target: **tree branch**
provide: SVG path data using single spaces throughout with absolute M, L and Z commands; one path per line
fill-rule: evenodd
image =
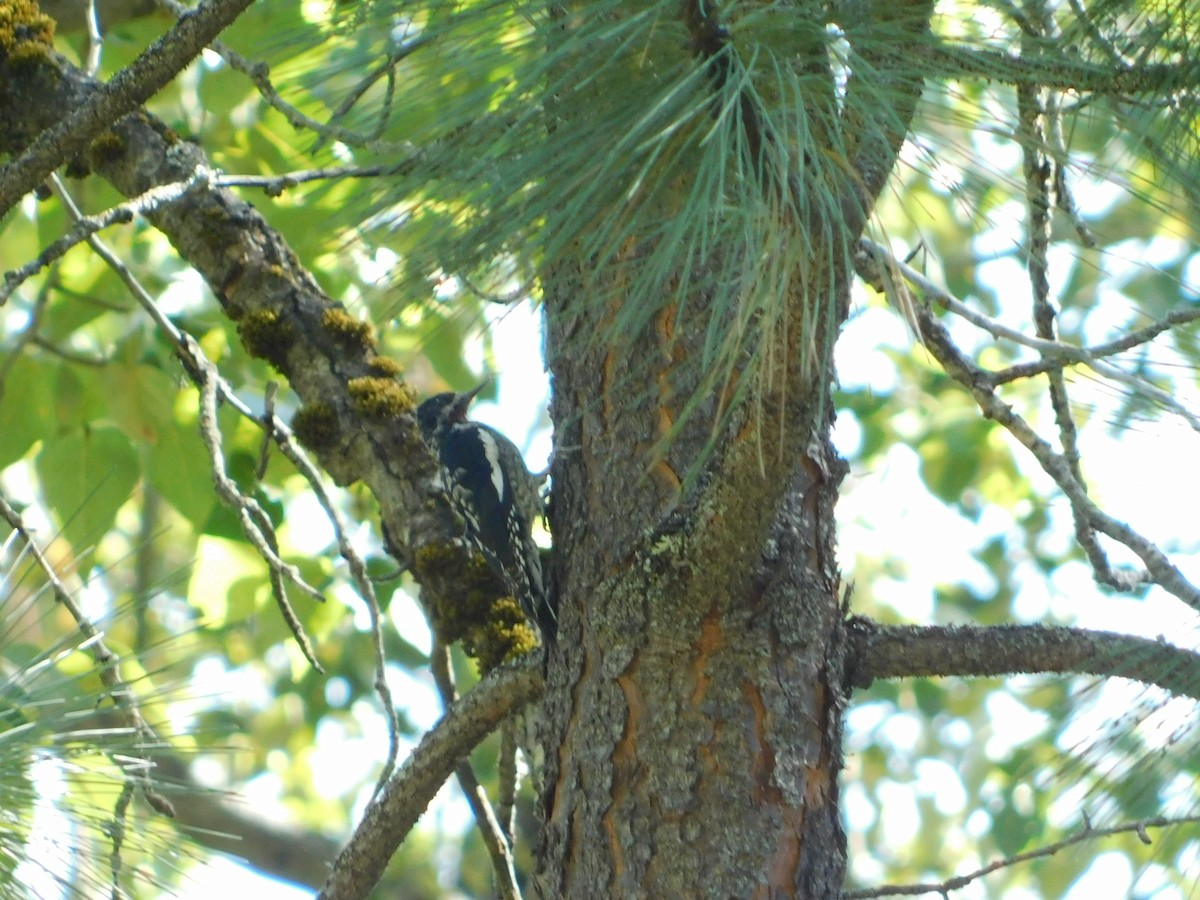
M 434 461 L 417 435 L 412 418 L 416 397 L 395 375 L 396 368 L 377 356 L 373 330 L 323 293 L 289 247 L 254 208 L 227 190 L 198 184 L 196 175 L 211 168 L 199 147 L 176 139 L 161 122 L 146 114 L 125 117 L 111 128 L 112 139 L 88 149 L 87 162 L 126 196 L 136 197 L 161 184 L 197 184 L 174 200 L 145 210 L 146 217 L 170 239 L 179 252 L 207 281 L 251 354 L 265 360 L 285 376 L 303 405 L 292 426 L 338 485 L 362 481 L 378 500 L 389 550 L 410 564 L 435 606 L 441 597 L 455 597 L 469 559 L 465 546 L 452 538 L 459 532 L 445 504 L 436 501 Z M 50 51 L 21 63 L 19 70 L 0 53 L 0 119 L 14 126 L 0 132 L 0 150 L 16 152 L 59 119 L 63 111 L 87 106 L 98 89 L 95 83 L 59 55 Z M 422 557 L 417 550 L 435 544 L 440 552 Z
M 893 294 L 904 298 L 908 292 L 899 281 L 900 276 L 919 290 L 926 299 L 962 318 L 998 339 L 1004 339 L 1037 352 L 1042 356 L 1042 360 L 1018 364 L 996 371 L 973 367 L 976 375 L 992 388 L 1026 377 L 1058 371 L 1069 365 L 1085 365 L 1099 375 L 1124 385 L 1134 392 L 1148 397 L 1187 422 L 1193 430 L 1200 432 L 1200 417 L 1146 379 L 1125 372 L 1105 359 L 1151 341 L 1163 332 L 1200 320 L 1200 307 L 1175 310 L 1150 325 L 1103 344 L 1083 347 L 1030 335 L 986 316 L 955 297 L 879 244 L 865 237 L 856 244 L 854 262 L 858 275 L 876 290 L 885 294 L 892 305 L 897 306 L 922 340 L 915 310 L 910 301 L 895 302 Z
M 850 647 L 847 682 L 862 689 L 876 680 L 909 677 L 967 677 L 1054 673 L 1122 677 L 1163 688 L 1175 695 L 1200 699 L 1200 653 L 1159 641 L 1104 631 L 1036 625 L 977 626 L 887 626 L 859 616 L 848 621 Z
M 369 807 L 351 839 L 334 864 L 334 868 L 318 896 L 320 900 L 348 900 L 365 897 L 378 882 L 392 854 L 403 841 L 436 792 L 469 752 L 507 717 L 537 697 L 544 685 L 539 661 L 494 670 L 453 706 L 425 736 Z
M 338 125 L 334 122 L 324 122 L 311 118 L 284 100 L 271 81 L 269 67 L 265 62 L 251 60 L 238 53 L 226 44 L 218 40 L 212 42 L 211 49 L 223 58 L 232 69 L 241 73 L 251 80 L 266 103 L 284 116 L 294 128 L 314 132 L 323 141 L 335 140 L 354 147 L 367 147 L 380 152 L 413 151 L 412 145 L 384 142 Z M 429 43 L 429 38 L 423 37 L 407 41 L 390 54 L 385 66 L 394 66 L 413 52 Z M 159 7 L 181 20 L 191 12 L 186 6 L 176 0 L 153 0 Z
M 168 791 L 176 809 L 175 824 L 193 840 L 205 847 L 240 859 L 261 872 L 314 888 L 318 887 L 327 876 L 338 849 L 337 843 L 313 829 L 284 826 L 258 815 L 243 801 L 197 784 L 192 778 L 183 757 L 177 753 L 155 751 L 151 773 L 155 783 Z
M 1039 86 L 1057 90 L 1092 93 L 1118 98 L 1148 94 L 1158 97 L 1170 97 L 1175 91 L 1192 87 L 1197 83 L 1196 65 L 1162 64 L 1148 63 L 1136 66 L 1124 64 L 1094 64 L 1075 59 L 1068 61 L 1062 53 L 1014 56 L 1004 50 L 994 50 L 941 43 L 928 47 L 925 59 L 930 77 L 949 79 L 960 78 L 976 78 L 1005 84 Z
M 210 0 L 179 19 L 174 27 L 107 83 L 97 88 L 86 100 L 49 126 L 26 148 L 19 158 L 0 168 L 0 219 L 24 196 L 36 188 L 55 169 L 65 161 L 81 153 L 100 134 L 122 116 L 137 108 L 169 82 L 250 4 L 253 0 Z M 12 47 L 0 47 L 0 60 L 11 52 Z
M 318 672 L 324 671 L 299 620 L 287 597 L 285 582 L 291 582 L 314 599 L 324 602 L 322 592 L 307 583 L 297 567 L 279 556 L 274 527 L 269 517 L 255 498 L 247 494 L 228 476 L 222 437 L 217 422 L 218 401 L 233 394 L 216 369 L 190 335 L 182 332 L 158 308 L 148 293 L 119 258 L 93 234 L 85 238 L 92 250 L 112 268 L 126 285 L 135 299 L 170 340 L 176 355 L 199 390 L 199 432 L 208 454 L 214 483 L 218 497 L 235 511 L 246 538 L 267 564 L 274 597 L 303 654 Z M 50 180 L 71 217 L 79 224 L 83 215 L 56 174 Z
M 210 173 L 198 170 L 194 177 L 185 183 L 158 186 L 126 202 L 119 204 L 93 216 L 85 216 L 76 209 L 75 223 L 68 232 L 48 245 L 38 256 L 19 268 L 7 271 L 4 276 L 4 283 L 0 287 L 0 306 L 4 305 L 20 285 L 39 271 L 65 255 L 71 248 L 113 225 L 131 223 L 136 216 L 143 215 L 166 202 L 176 200 L 183 194 L 197 187 L 208 185 Z

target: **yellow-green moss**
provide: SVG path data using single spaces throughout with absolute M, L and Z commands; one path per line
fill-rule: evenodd
M 412 388 L 389 377 L 363 376 L 349 380 L 347 387 L 359 414 L 369 418 L 388 418 L 414 411 L 416 404 L 416 395 Z
M 399 377 L 403 372 L 403 366 L 397 361 L 389 357 L 379 356 L 373 356 L 367 360 L 368 369 L 373 375 L 377 375 L 383 377 Z
M 318 402 L 305 405 L 299 409 L 293 417 L 291 427 L 298 440 L 305 446 L 318 454 L 335 446 L 339 438 L 336 414 L 328 404 Z
M 291 323 L 283 319 L 277 310 L 255 310 L 245 314 L 238 323 L 238 331 L 244 345 L 253 356 L 266 360 L 282 372 L 286 367 L 287 354 L 295 340 L 295 332 Z
M 418 580 L 428 584 L 441 584 L 452 583 L 454 587 L 454 603 L 434 603 L 430 610 L 433 626 L 444 639 L 451 642 L 462 638 L 472 626 L 485 618 L 495 592 L 494 583 L 485 561 L 480 556 L 466 558 L 462 547 L 451 541 L 430 544 L 420 548 L 415 555 L 413 568 Z
M 529 653 L 538 646 L 536 634 L 526 620 L 518 602 L 511 596 L 504 596 L 495 599 L 491 605 L 486 622 L 469 630 L 462 640 L 464 652 L 478 661 L 482 672 L 486 673 L 504 662 Z
M 501 663 L 529 652 L 537 646 L 536 634 L 526 620 L 516 600 L 510 596 L 497 596 L 497 580 L 481 555 L 475 554 L 464 563 L 463 549 L 452 542 L 428 545 L 417 551 L 414 561 L 414 572 L 421 581 L 431 584 L 452 584 L 452 596 L 434 599 L 430 610 L 432 627 L 448 642 L 461 641 L 464 651 L 478 662 L 482 671 L 489 671 Z
M 376 343 L 371 325 L 354 317 L 345 310 L 338 307 L 331 307 L 322 312 L 322 325 L 333 337 L 339 345 L 366 353 L 370 353 L 375 349 Z
M 7 0 L 0 4 L 0 54 L 12 64 L 32 63 L 44 60 L 48 51 L 52 48 L 55 24 L 53 19 L 42 13 L 34 0 Z

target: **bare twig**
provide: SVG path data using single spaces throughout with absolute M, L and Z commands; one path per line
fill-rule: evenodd
M 297 569 L 282 561 L 277 555 L 270 521 L 254 499 L 243 494 L 225 475 L 219 433 L 215 425 L 215 408 L 218 400 L 259 424 L 308 482 L 331 522 L 342 558 L 346 561 L 353 581 L 369 610 L 376 660 L 375 687 L 388 726 L 389 746 L 379 785 L 392 773 L 399 751 L 399 724 L 387 680 L 383 640 L 383 615 L 364 561 L 350 543 L 345 525 L 326 491 L 319 471 L 296 441 L 290 428 L 276 416 L 270 403 L 262 417 L 255 414 L 235 394 L 195 342 L 164 315 L 129 270 L 91 233 L 82 237 L 121 276 L 136 299 L 172 343 L 179 358 L 201 391 L 202 420 L 210 424 L 201 430 L 213 462 L 219 493 L 224 486 L 222 497 L 236 507 L 248 538 L 269 565 L 274 595 L 304 654 L 318 671 L 323 671 L 285 594 L 283 575 L 319 600 L 324 596 L 305 582 Z M 183 197 L 194 184 L 207 183 L 207 176 L 199 171 L 196 178 L 167 188 L 160 197 L 153 189 L 130 203 L 156 204 Z M 60 181 L 53 179 L 69 212 L 79 222 L 82 214 Z
M 114 805 L 114 814 L 110 829 L 112 849 L 110 856 L 111 888 L 111 900 L 124 900 L 120 887 L 120 876 L 122 868 L 122 858 L 121 853 L 125 839 L 128 808 L 132 800 L 134 792 L 132 784 L 127 781 L 123 786 Z
M 98 19 L 96 5 L 97 0 L 87 0 L 85 7 L 85 17 L 88 36 L 88 48 L 86 70 L 90 77 L 95 77 L 99 71 L 103 46 L 103 36 Z
M 498 757 L 498 816 L 501 829 L 510 847 L 512 847 L 515 831 L 514 822 L 515 800 L 518 784 L 518 776 L 516 759 L 518 747 L 515 718 L 509 718 L 500 727 L 500 747 Z
M 392 771 L 398 754 L 399 726 L 386 676 L 382 629 L 383 619 L 373 585 L 362 560 L 348 540 L 345 526 L 329 497 L 317 469 L 296 442 L 290 428 L 275 416 L 269 405 L 266 413 L 259 417 L 238 398 L 195 343 L 158 310 L 152 299 L 124 264 L 94 238 L 96 230 L 145 213 L 186 196 L 190 192 L 213 184 L 208 169 L 198 169 L 193 179 L 154 188 L 98 217 L 84 217 L 57 177 L 52 180 L 76 222 L 69 235 L 47 248 L 40 260 L 57 248 L 56 257 L 79 241 L 86 241 L 123 279 L 137 300 L 171 341 L 181 361 L 197 383 L 212 381 L 219 400 L 260 425 L 312 486 L 314 494 L 332 523 L 340 554 L 349 566 L 351 576 L 370 613 L 376 657 L 375 688 L 389 726 L 389 745 L 380 785 Z M 271 568 L 273 591 L 302 648 L 308 645 L 295 615 L 287 603 L 281 575 L 285 575 L 312 596 L 324 600 L 321 594 L 301 580 L 296 567 L 278 566 L 268 517 L 250 511 L 259 525 L 248 536 L 257 548 L 256 535 L 268 541 L 273 556 L 264 556 Z M 304 654 L 321 671 L 309 646 Z M 27 278 L 27 266 L 20 270 Z M 233 485 L 236 496 L 243 496 Z M 252 498 L 245 498 L 256 508 Z M 349 170 L 336 170 L 339 175 Z
M 519 900 L 521 895 L 517 885 L 511 847 L 504 829 L 474 771 L 469 758 L 464 757 L 454 770 L 461 788 L 472 810 L 482 839 L 491 858 L 497 891 L 504 900 Z M 436 637 L 431 659 L 431 670 L 447 713 L 459 700 L 451 668 L 450 647 Z
M 1051 234 L 1050 193 L 1051 164 L 1043 149 L 1045 145 L 1043 97 L 1046 90 L 1028 85 L 1020 85 L 1017 90 L 1018 108 L 1018 136 L 1023 156 L 1028 243 L 1026 266 L 1031 286 L 1034 325 L 1038 338 L 1050 341 L 1056 340 L 1056 313 L 1050 297 L 1048 254 Z M 1080 491 L 1087 492 L 1087 485 L 1082 472 L 1078 441 L 1078 430 L 1073 414 L 1063 369 L 1046 370 L 1049 397 L 1057 426 L 1062 457 Z M 1112 567 L 1095 531 L 1081 509 L 1072 504 L 1075 537 L 1101 581 L 1112 582 Z M 1031 10 L 1040 13 L 1034 25 L 1038 30 L 1037 36 L 1028 36 L 1022 41 L 1025 52 L 1032 52 L 1037 37 L 1043 32 L 1052 29 L 1044 10 L 1031 5 Z
M 362 97 L 382 76 L 386 75 L 387 83 L 385 94 L 376 125 L 368 139 L 375 142 L 383 132 L 390 118 L 394 96 L 397 64 L 418 49 L 431 43 L 433 39 L 429 33 L 421 33 L 414 36 L 406 35 L 399 40 L 391 39 L 390 42 L 395 49 L 389 53 L 387 59 L 374 70 L 366 74 L 355 88 L 351 90 L 334 111 L 329 124 L 334 125 L 342 120 L 357 104 Z M 319 151 L 327 139 L 323 136 L 316 143 L 312 152 Z
M 307 454 L 299 445 L 291 429 L 275 415 L 269 405 L 260 421 L 281 451 L 307 481 L 317 501 L 325 511 L 333 529 L 341 557 L 346 562 L 352 579 L 360 596 L 366 604 L 370 616 L 376 665 L 374 687 L 379 697 L 383 713 L 388 724 L 389 743 L 387 756 L 376 789 L 377 795 L 394 770 L 399 748 L 399 724 L 391 692 L 387 682 L 383 630 L 385 622 L 373 584 L 364 561 L 350 542 L 343 518 L 334 505 L 325 487 L 322 475 Z M 247 408 L 244 414 L 254 418 Z
M 165 203 L 172 202 L 199 188 L 209 186 L 209 172 L 198 168 L 192 178 L 185 182 L 154 187 L 138 197 L 115 206 L 101 213 L 91 216 L 78 215 L 75 224 L 68 233 L 53 242 L 35 258 L 19 268 L 5 273 L 4 283 L 0 288 L 0 306 L 4 305 L 18 286 L 40 270 L 64 255 L 67 251 L 100 231 L 113 225 L 131 222 L 136 215 L 143 215 Z
M 1149 342 L 1165 331 L 1200 320 L 1200 307 L 1174 311 L 1150 325 L 1103 344 L 1085 347 L 1033 337 L 979 313 L 905 262 L 898 259 L 883 245 L 864 237 L 860 239 L 855 262 L 858 274 L 871 284 L 880 284 L 883 276 L 880 266 L 891 267 L 919 290 L 924 297 L 999 339 L 1004 339 L 1037 352 L 1046 359 L 1038 363 L 1031 363 L 1027 374 L 1039 374 L 1050 369 L 1077 364 L 1091 366 L 1096 362 Z M 1003 375 L 1007 369 L 999 373 L 981 372 L 993 386 L 1015 379 Z
M 867 282 L 883 292 L 893 271 L 900 274 L 929 300 L 999 339 L 1004 339 L 1038 352 L 1043 358 L 1037 361 L 1019 364 L 994 372 L 976 368 L 977 373 L 988 385 L 995 387 L 1022 378 L 1059 370 L 1069 365 L 1085 365 L 1099 375 L 1127 386 L 1130 390 L 1150 398 L 1186 421 L 1192 429 L 1200 432 L 1200 417 L 1170 396 L 1145 380 L 1129 374 L 1106 361 L 1105 359 L 1146 343 L 1168 330 L 1200 320 L 1200 307 L 1177 310 L 1150 325 L 1109 342 L 1091 347 L 1082 347 L 1028 335 L 979 313 L 875 242 L 863 237 L 859 242 L 854 260 L 857 272 Z
M 1030 861 L 1053 856 L 1065 849 L 1081 843 L 1132 832 L 1144 844 L 1151 843 L 1148 830 L 1200 823 L 1200 816 L 1156 817 L 1105 828 L 1094 828 L 1085 815 L 1082 827 L 1071 836 L 1039 848 L 994 861 L 972 872 L 940 882 L 903 885 L 886 885 L 874 888 L 842 892 L 842 900 L 872 900 L 876 898 L 896 896 L 917 896 L 925 894 L 938 894 L 944 897 L 996 871 Z
M 318 660 L 300 621 L 288 599 L 284 583 L 285 578 L 315 599 L 324 600 L 323 594 L 307 583 L 297 568 L 280 557 L 270 519 L 255 499 L 245 494 L 227 474 L 221 436 L 217 421 L 218 383 L 205 368 L 197 384 L 200 389 L 199 433 L 209 455 L 212 475 L 218 497 L 235 510 L 245 536 L 268 565 L 268 570 L 276 602 L 305 657 L 318 672 L 324 671 Z
M 1125 545 L 1142 560 L 1146 570 L 1113 570 L 1096 572 L 1096 577 L 1117 590 L 1130 591 L 1154 582 L 1195 609 L 1200 609 L 1200 589 L 1191 583 L 1154 543 L 1101 510 L 1090 498 L 1075 477 L 1068 463 L 1061 454 L 1056 453 L 1012 407 L 998 397 L 988 382 L 987 375 L 963 355 L 942 325 L 926 307 L 920 307 L 918 316 L 925 345 L 947 374 L 970 392 L 986 416 L 1000 423 L 1027 449 L 1068 498 L 1075 515 L 1087 522 L 1091 528 Z
M 385 152 L 414 151 L 414 147 L 407 143 L 399 144 L 375 141 L 364 135 L 334 124 L 320 122 L 306 115 L 283 99 L 270 80 L 270 71 L 268 65 L 262 62 L 253 62 L 235 51 L 222 41 L 214 40 L 209 47 L 228 63 L 231 68 L 247 76 L 255 86 L 268 105 L 282 114 L 293 127 L 313 131 L 328 140 L 335 140 L 347 145 Z M 193 11 L 176 0 L 156 0 L 160 7 L 181 21 Z M 405 48 L 405 55 L 417 47 Z
M 25 346 L 38 340 L 40 327 L 54 287 L 57 286 L 56 272 L 51 272 L 40 288 L 29 313 L 26 325 L 16 336 L 8 353 L 0 363 L 0 397 L 4 395 L 5 386 L 9 373 L 19 358 Z
M 279 196 L 288 188 L 315 181 L 354 178 L 390 177 L 404 174 L 414 165 L 418 157 L 414 157 L 395 164 L 372 166 L 343 166 L 294 171 L 272 176 L 257 176 L 233 174 L 221 174 L 213 178 L 213 187 L 259 187 L 269 196 Z

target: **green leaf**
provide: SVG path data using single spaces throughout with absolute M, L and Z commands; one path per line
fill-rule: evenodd
M 157 442 L 150 447 L 146 468 L 146 473 L 152 484 L 177 511 L 199 529 L 210 519 L 216 503 L 208 456 L 198 436 L 179 425 L 162 431 Z
M 54 397 L 48 382 L 51 368 L 21 355 L 14 361 L 3 384 L 3 400 L 0 404 L 0 469 L 20 459 L 34 443 L 53 431 L 54 413 Z
M 108 401 L 109 414 L 125 433 L 140 442 L 155 443 L 161 438 L 163 431 L 176 426 L 173 413 L 175 398 L 178 390 L 174 379 L 158 368 L 145 365 L 115 363 L 103 367 L 98 381 Z
M 135 451 L 124 434 L 114 427 L 83 428 L 48 442 L 37 457 L 36 466 L 47 502 L 62 523 L 64 537 L 79 551 L 97 542 L 112 525 L 118 510 L 129 497 L 140 476 L 140 468 Z

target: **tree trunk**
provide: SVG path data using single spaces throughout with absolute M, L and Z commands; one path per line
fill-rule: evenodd
M 839 574 L 835 560 L 833 509 L 845 465 L 831 448 L 830 372 L 801 363 L 804 337 L 794 331 L 772 338 L 780 367 L 757 390 L 758 402 L 735 407 L 712 442 L 718 407 L 733 391 L 713 392 L 682 425 L 680 413 L 697 388 L 700 348 L 712 314 L 704 297 L 684 297 L 684 311 L 668 306 L 637 336 L 605 343 L 596 336 L 610 334 L 603 309 L 581 301 L 595 285 L 581 272 L 559 271 L 547 288 L 548 338 L 557 446 L 553 463 L 555 572 L 562 607 L 559 641 L 550 658 L 544 711 L 546 759 L 545 828 L 538 856 L 538 885 L 544 897 L 837 897 L 844 877 L 845 843 L 839 820 L 838 785 L 844 700 Z M 816 334 L 834 334 L 846 311 L 846 271 L 806 283 L 839 285 L 834 302 L 795 289 L 787 301 L 794 323 L 803 304 L 818 313 Z M 675 429 L 662 454 L 653 450 Z

